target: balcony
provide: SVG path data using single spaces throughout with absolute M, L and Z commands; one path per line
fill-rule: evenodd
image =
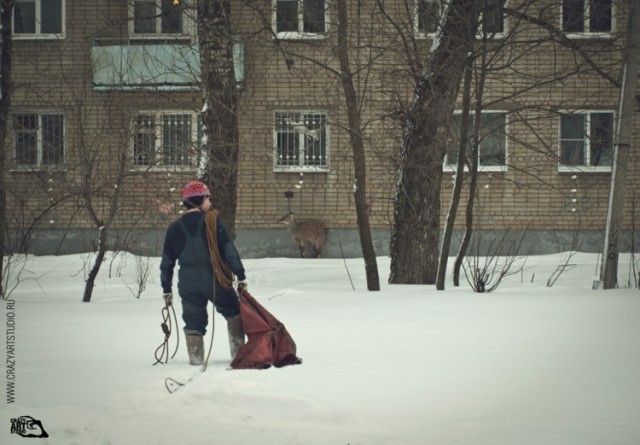
M 198 45 L 173 41 L 153 42 L 110 41 L 102 39 L 96 42 L 91 50 L 94 89 L 100 91 L 125 91 L 148 90 L 162 91 L 195 90 L 199 89 L 200 79 L 200 66 Z

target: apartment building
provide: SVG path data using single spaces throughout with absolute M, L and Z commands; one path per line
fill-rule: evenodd
M 124 248 L 147 253 L 156 252 L 168 223 L 178 216 L 180 186 L 198 173 L 202 137 L 199 45 L 196 14 L 191 0 L 16 0 L 12 43 L 14 48 L 11 139 L 7 145 L 9 222 L 14 233 L 32 240 L 31 250 L 38 253 L 62 253 L 90 249 L 102 222 L 110 221 L 111 240 Z M 472 89 L 472 103 L 480 102 L 479 188 L 476 207 L 476 230 L 488 237 L 508 231 L 526 232 L 525 252 L 536 253 L 571 249 L 599 251 L 603 237 L 611 173 L 627 5 L 624 0 L 506 0 L 507 9 L 486 9 L 481 18 Z M 238 35 L 234 54 L 239 100 L 240 159 L 238 169 L 237 245 L 246 257 L 296 255 L 297 249 L 277 220 L 289 208 L 300 217 L 322 218 L 331 229 L 325 255 L 359 255 L 353 192 L 354 170 L 336 53 L 338 20 L 332 0 L 231 0 L 231 17 Z M 377 250 L 386 253 L 393 216 L 394 187 L 403 134 L 402 112 L 410 105 L 417 74 L 428 65 L 429 48 L 437 42 L 440 2 L 428 0 L 349 1 L 350 55 L 360 106 L 367 157 L 368 207 Z M 629 250 L 638 213 L 640 160 L 632 155 L 628 167 L 622 250 Z M 444 225 L 453 183 L 462 113 L 462 87 L 450 128 L 451 142 L 446 148 L 441 214 Z M 465 221 L 462 209 L 456 226 L 461 229 Z

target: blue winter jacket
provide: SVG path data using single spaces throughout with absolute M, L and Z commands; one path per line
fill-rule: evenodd
M 206 226 L 204 222 L 205 215 L 201 212 L 191 212 L 183 215 L 180 219 L 173 222 L 167 230 L 164 242 L 162 259 L 160 264 L 161 276 L 161 285 L 164 293 L 172 292 L 173 275 L 175 266 L 186 244 L 187 238 L 180 224 L 181 219 L 190 234 L 199 236 L 207 251 L 209 250 L 206 234 Z M 240 280 L 246 280 L 245 270 L 237 250 L 233 241 L 230 237 L 219 216 L 216 225 L 218 246 L 220 257 Z M 213 272 L 209 260 L 209 256 L 202 256 L 195 260 L 203 264 L 189 264 L 188 267 L 196 267 L 204 273 L 209 274 L 213 279 Z M 186 265 L 180 264 L 181 269 Z

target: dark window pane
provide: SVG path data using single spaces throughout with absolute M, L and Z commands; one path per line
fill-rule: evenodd
M 15 114 L 14 117 L 14 131 L 21 132 L 35 132 L 37 129 L 37 115 L 33 114 Z
M 590 0 L 589 21 L 590 32 L 610 32 L 612 29 L 611 22 L 612 24 L 612 15 L 611 0 Z
M 299 134 L 294 130 L 302 125 L 299 113 L 291 112 L 275 112 L 276 149 L 276 166 L 299 166 Z
M 447 148 L 447 164 L 456 165 L 458 161 L 458 157 L 460 142 L 461 132 L 462 118 L 462 114 L 455 114 L 452 119 L 451 126 L 451 130 L 454 136 L 451 142 Z M 471 147 L 471 141 L 468 140 L 465 150 L 465 154 L 469 154 Z M 467 136 L 469 139 L 472 128 L 468 128 L 468 134 Z M 471 115 L 468 119 L 472 119 Z M 472 121 L 471 123 L 467 125 L 472 125 Z
M 277 165 L 282 166 L 299 166 L 299 161 L 298 137 L 295 132 L 277 131 Z
M 133 161 L 134 165 L 152 165 L 154 158 L 155 136 L 147 133 L 137 133 L 134 142 L 134 146 Z
M 613 113 L 591 113 L 591 139 L 590 143 L 591 149 L 590 166 L 612 166 L 613 138 Z
M 314 139 L 306 138 L 305 140 L 306 144 L 305 149 L 305 161 L 304 165 L 309 166 L 315 166 L 322 167 L 327 165 L 326 158 L 326 139 L 324 136 L 324 129 L 318 139 Z
M 14 32 L 17 34 L 34 34 L 36 31 L 36 18 L 35 0 L 30 1 L 17 1 L 14 8 Z
M 303 132 L 305 145 L 305 155 L 304 165 L 309 166 L 327 166 L 326 141 L 326 116 L 319 114 L 308 114 L 303 117 L 304 126 L 307 130 Z
M 37 165 L 37 139 L 35 134 L 23 133 L 16 136 L 16 163 L 22 165 Z
M 418 0 L 418 9 L 417 13 L 418 17 L 418 31 L 424 33 L 436 33 L 439 19 L 439 10 L 437 1 L 433 0 Z
M 563 30 L 566 32 L 584 32 L 584 13 L 585 9 L 584 4 L 584 0 L 563 0 L 562 16 L 563 24 Z
M 562 165 L 585 165 L 585 142 L 586 136 L 585 132 L 586 124 L 586 116 L 582 114 L 567 114 L 561 116 L 560 125 L 561 125 L 560 134 L 560 160 Z
M 57 34 L 62 33 L 62 0 L 42 0 L 41 5 L 41 33 L 46 34 Z
M 506 157 L 506 115 L 503 113 L 494 113 L 488 112 L 481 115 L 480 130 L 479 135 L 480 139 L 479 144 L 479 166 L 501 166 L 505 165 Z M 458 114 L 453 116 L 452 125 L 452 131 L 455 136 L 447 151 L 447 163 L 451 165 L 457 164 L 458 160 L 458 150 L 459 150 L 462 115 Z M 465 150 L 467 157 L 471 153 L 473 141 L 474 121 L 473 113 L 469 118 L 469 125 Z
M 154 117 L 147 115 L 142 115 L 137 117 L 136 122 L 136 128 L 137 128 L 134 140 L 134 146 L 133 161 L 134 165 L 144 165 L 146 166 L 154 164 L 155 156 L 154 154 L 156 141 Z
M 162 0 L 162 33 L 182 33 L 182 5 L 174 5 L 172 0 Z
M 58 115 L 42 115 L 42 165 L 55 165 L 63 163 L 64 149 L 64 120 L 62 115 L 56 114 Z
M 456 140 L 448 147 L 446 155 L 447 156 L 446 160 L 446 164 L 454 166 L 457 165 L 458 159 L 459 142 Z
M 500 166 L 505 165 L 506 149 L 506 117 L 504 113 L 482 113 L 481 131 L 480 134 L 481 138 L 479 152 L 479 162 L 481 166 Z
M 154 2 L 140 1 L 136 1 L 134 7 L 134 33 L 156 33 L 156 8 Z
M 489 34 L 498 33 L 502 33 L 504 29 L 503 9 L 500 0 L 488 0 L 482 15 L 482 28 L 484 32 Z
M 13 116 L 13 128 L 15 140 L 15 162 L 19 165 L 37 165 L 37 116 L 34 114 L 21 114 Z
M 182 165 L 189 164 L 190 160 L 191 140 L 191 115 L 177 114 L 175 115 L 164 115 L 162 119 L 162 138 L 164 161 L 165 165 Z
M 584 165 L 584 141 L 561 141 L 561 164 L 571 166 L 580 165 Z
M 446 164 L 453 166 L 456 166 L 458 161 L 458 154 L 459 146 L 456 142 L 448 148 L 447 153 L 447 159 Z
M 325 30 L 325 9 L 324 0 L 304 0 L 304 32 L 313 33 L 323 33 Z
M 279 32 L 298 31 L 297 22 L 298 24 L 298 19 L 297 15 L 298 13 L 297 0 L 282 0 L 276 2 L 276 28 L 278 33 Z
M 567 139 L 584 140 L 585 136 L 585 116 L 581 114 L 567 114 L 561 116 L 561 139 Z

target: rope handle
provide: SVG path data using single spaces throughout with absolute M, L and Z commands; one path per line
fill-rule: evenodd
M 162 317 L 161 329 L 165 336 L 163 341 L 159 347 L 155 350 L 155 354 L 156 361 L 153 365 L 160 363 L 164 364 L 168 363 L 169 358 L 174 358 L 178 350 L 179 344 L 179 333 L 176 329 L 176 345 L 173 354 L 169 357 L 169 341 L 172 329 L 172 324 L 171 314 L 172 312 L 175 323 L 177 327 L 177 318 L 174 307 L 171 303 L 166 302 L 165 305 L 161 311 Z

